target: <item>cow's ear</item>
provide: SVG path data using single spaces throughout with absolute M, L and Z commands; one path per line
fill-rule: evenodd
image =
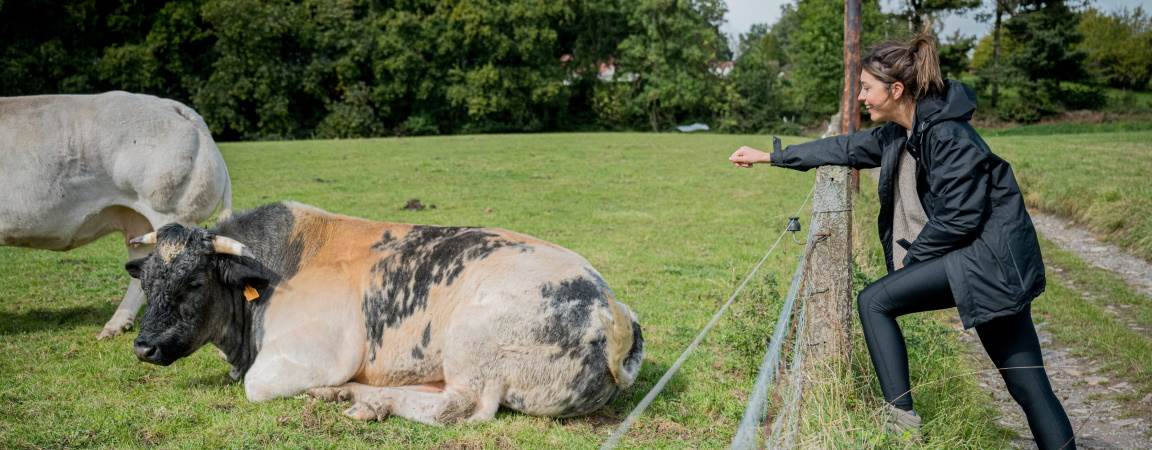
M 276 279 L 276 274 L 254 258 L 243 256 L 223 255 L 217 254 L 218 270 L 222 282 L 230 287 L 243 288 L 250 286 L 257 289 L 263 289 Z
M 125 264 L 125 268 L 131 277 L 136 279 L 140 279 L 140 277 L 143 265 L 146 260 L 146 257 L 129 261 Z

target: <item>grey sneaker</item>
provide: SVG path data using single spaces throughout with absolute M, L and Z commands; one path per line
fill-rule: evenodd
M 916 441 L 921 440 L 921 428 L 922 422 L 920 417 L 913 411 L 905 411 L 890 404 L 886 406 L 887 419 L 885 425 L 888 432 L 908 437 Z

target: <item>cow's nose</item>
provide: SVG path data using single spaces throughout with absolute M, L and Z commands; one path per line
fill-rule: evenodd
M 150 362 L 154 362 L 158 351 L 157 347 L 148 345 L 138 340 L 134 342 L 133 350 L 140 361 Z

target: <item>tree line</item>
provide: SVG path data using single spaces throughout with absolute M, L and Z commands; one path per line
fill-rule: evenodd
M 220 139 L 325 138 L 461 133 L 639 129 L 665 131 L 675 125 L 697 121 L 730 132 L 786 131 L 827 117 L 837 108 L 842 66 L 842 2 L 835 0 L 798 0 L 784 7 L 778 23 L 756 26 L 731 47 L 720 29 L 726 8 L 722 0 L 521 0 L 512 2 L 489 0 L 176 0 L 165 2 L 90 0 L 0 1 L 0 96 L 96 92 L 118 89 L 178 99 L 200 112 Z M 1142 10 L 1106 14 L 1058 1 L 994 0 L 905 0 L 901 13 L 882 13 L 876 0 L 863 1 L 863 45 L 905 36 L 928 20 L 947 12 L 987 10 L 996 32 L 980 40 L 958 35 L 945 38 L 940 50 L 946 73 L 974 84 L 1004 118 L 1029 122 L 1068 108 L 1101 108 L 1106 87 L 1148 91 L 1152 61 L 1152 23 Z

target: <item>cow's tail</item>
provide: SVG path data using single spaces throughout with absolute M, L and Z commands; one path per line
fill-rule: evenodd
M 610 371 L 618 386 L 623 389 L 632 385 L 639 373 L 643 352 L 643 336 L 635 315 L 626 305 L 609 297 L 610 308 L 612 313 L 612 324 L 609 329 L 608 344 L 608 359 Z

